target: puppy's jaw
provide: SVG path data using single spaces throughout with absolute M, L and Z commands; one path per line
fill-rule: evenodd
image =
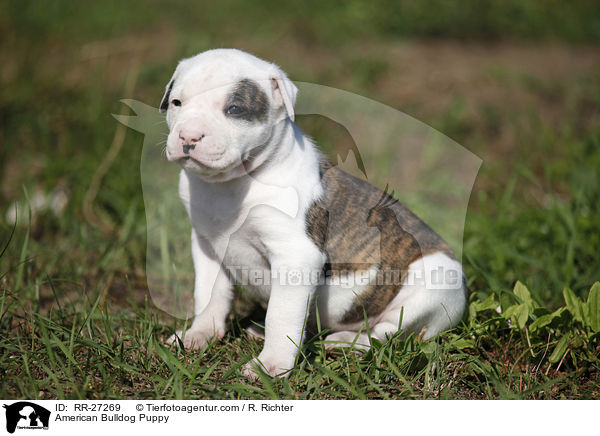
M 243 155 L 241 158 L 235 158 L 230 164 L 222 166 L 215 165 L 216 160 L 207 160 L 190 155 L 181 154 L 173 155 L 167 152 L 167 157 L 169 161 L 179 164 L 185 170 L 189 170 L 207 182 L 222 182 L 247 175 L 251 174 L 269 160 L 270 152 L 265 149 L 269 148 L 267 144 L 256 147 Z
M 228 158 L 225 153 L 193 153 L 195 152 L 185 153 L 181 152 L 177 153 L 169 153 L 166 154 L 169 161 L 179 163 L 181 164 L 187 161 L 191 161 L 203 167 L 213 170 L 224 170 L 231 166 L 237 159 Z
M 208 160 L 188 155 L 184 155 L 176 159 L 170 159 L 182 167 L 183 169 L 191 171 L 206 181 L 220 181 L 227 180 L 236 176 L 240 168 L 243 168 L 243 162 L 238 159 L 231 161 L 223 159 L 213 160 Z

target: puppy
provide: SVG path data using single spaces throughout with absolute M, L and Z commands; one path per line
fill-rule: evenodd
M 443 239 L 389 194 L 342 171 L 324 158 L 310 139 L 293 123 L 297 88 L 277 66 L 235 49 L 216 49 L 181 61 L 168 84 L 159 109 L 166 114 L 169 131 L 166 147 L 167 159 L 181 166 L 179 193 L 192 222 L 191 244 L 195 273 L 194 304 L 195 318 L 189 330 L 179 334 L 186 348 L 200 348 L 213 338 L 223 338 L 235 284 L 241 284 L 252 294 L 267 301 L 263 351 L 244 368 L 251 378 L 260 369 L 272 376 L 286 376 L 293 366 L 307 328 L 318 323 L 333 333 L 326 337 L 327 347 L 352 345 L 365 348 L 370 346 L 369 336 L 384 341 L 400 328 L 404 334 L 414 333 L 426 339 L 458 324 L 466 307 L 466 291 L 461 266 Z

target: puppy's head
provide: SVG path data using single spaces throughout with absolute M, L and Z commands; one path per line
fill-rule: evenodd
M 160 107 L 160 112 L 165 112 L 170 132 L 167 139 L 166 154 L 168 159 L 181 165 L 184 169 L 192 171 L 205 180 L 213 182 L 224 181 L 241 176 L 264 162 L 273 151 L 271 141 L 275 128 L 288 118 L 294 120 L 293 106 L 295 102 L 297 88 L 277 66 L 235 49 L 218 49 L 204 52 L 180 62 L 167 86 Z

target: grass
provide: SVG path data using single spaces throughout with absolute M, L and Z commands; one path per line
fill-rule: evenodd
M 529 300 L 527 290 L 515 294 L 507 292 L 483 301 L 473 297 L 469 316 L 464 325 L 435 341 L 419 342 L 413 337 L 406 339 L 395 337 L 385 343 L 374 341 L 372 349 L 365 354 L 343 350 L 332 353 L 325 352 L 320 337 L 310 340 L 289 379 L 274 379 L 264 376 L 257 382 L 250 382 L 240 374 L 241 365 L 260 352 L 260 343 L 246 338 L 241 332 L 237 318 L 232 319 L 230 332 L 221 343 L 213 342 L 201 352 L 189 352 L 164 345 L 160 338 L 172 333 L 172 327 L 159 318 L 149 303 L 116 312 L 110 309 L 102 292 L 93 293 L 94 299 L 86 298 L 79 308 L 56 300 L 57 309 L 45 314 L 30 310 L 14 315 L 20 302 L 6 293 L 1 300 L 3 329 L 14 323 L 12 337 L 3 337 L 1 363 L 4 377 L 0 394 L 4 398 L 84 398 L 93 399 L 148 398 L 186 399 L 191 398 L 229 399 L 254 398 L 268 399 L 405 398 L 450 398 L 505 399 L 598 398 L 599 332 L 598 315 L 574 297 L 567 309 L 551 312 Z M 503 315 L 494 310 L 507 298 L 518 304 L 506 304 Z M 593 292 L 597 312 L 600 297 L 600 284 L 596 284 Z M 579 318 L 570 311 L 586 314 Z M 526 308 L 522 317 L 520 306 Z M 595 313 L 594 321 L 587 320 Z
M 265 8 L 238 5 L 236 22 L 220 9 L 202 27 L 194 24 L 205 5 L 184 10 L 149 1 L 144 9 L 111 2 L 67 6 L 58 2 L 43 10 L 38 3 L 3 3 L 8 12 L 0 20 L 2 65 L 0 120 L 0 398 L 307 398 L 455 398 L 600 398 L 600 339 L 597 325 L 600 237 L 600 116 L 600 68 L 594 7 L 581 0 L 559 15 L 553 2 L 508 2 L 504 9 L 496 4 L 430 14 L 435 2 L 402 2 L 401 20 L 390 13 L 383 19 L 377 15 L 391 7 L 362 11 L 360 1 L 316 17 L 309 8 L 288 12 L 297 6 L 283 2 L 259 28 L 254 24 Z M 289 379 L 251 382 L 240 375 L 241 366 L 260 351 L 261 342 L 247 338 L 242 329 L 254 308 L 241 291 L 237 296 L 227 336 L 202 351 L 190 352 L 164 345 L 164 338 L 186 324 L 159 311 L 149 296 L 145 269 L 147 225 L 140 181 L 141 135 L 129 129 L 117 159 L 108 169 L 92 206 L 104 227 L 92 226 L 81 209 L 93 176 L 113 140 L 121 98 L 130 97 L 156 105 L 176 59 L 213 46 L 237 46 L 278 62 L 296 79 L 347 89 L 401 109 L 437 128 L 484 159 L 466 219 L 463 261 L 472 293 L 468 315 L 459 327 L 430 342 L 395 337 L 365 353 L 324 351 L 320 337 L 310 338 Z M 17 226 L 3 217 L 11 204 L 54 190 L 63 191 L 70 201 L 61 213 L 20 211 Z M 303 126 L 324 145 L 345 140 L 331 125 L 307 122 Z M 139 56 L 141 66 L 134 95 L 122 95 L 133 55 Z M 516 14 L 522 18 L 507 27 L 501 21 Z M 556 39 L 584 44 L 561 45 Z M 445 74 L 434 74 L 437 61 Z M 430 38 L 398 40 L 405 36 Z

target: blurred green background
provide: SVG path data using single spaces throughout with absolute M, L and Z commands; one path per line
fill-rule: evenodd
M 453 1 L 436 0 L 316 2 L 191 1 L 0 1 L 0 344 L 0 396 L 9 398 L 598 398 L 598 332 L 583 324 L 583 307 L 568 290 L 561 309 L 565 287 L 584 299 L 600 273 L 600 2 L 589 0 L 475 0 Z M 149 297 L 145 267 L 147 227 L 140 174 L 143 135 L 118 123 L 111 114 L 131 112 L 119 102 L 126 97 L 157 106 L 178 59 L 217 47 L 237 47 L 280 65 L 292 79 L 342 89 L 384 103 L 434 127 L 483 159 L 467 212 L 462 261 L 473 295 L 466 321 L 441 340 L 422 343 L 398 338 L 363 355 L 328 353 L 312 338 L 290 379 L 250 382 L 240 374 L 241 365 L 260 352 L 261 342 L 245 339 L 240 325 L 253 306 L 238 292 L 230 322 L 231 334 L 198 353 L 163 346 L 165 337 L 186 325 L 163 314 Z M 320 117 L 303 117 L 298 123 L 327 150 L 348 147 L 345 129 Z M 382 152 L 380 173 L 384 175 L 394 144 Z M 585 305 L 597 308 L 598 285 Z M 507 313 L 496 313 L 499 299 Z M 512 319 L 517 308 L 526 318 Z M 17 204 L 20 209 L 17 225 L 13 225 Z M 484 300 L 492 292 L 500 296 Z
M 0 94 L 0 243 L 7 244 L 13 226 L 5 216 L 17 202 L 54 193 L 69 201 L 58 214 L 42 210 L 29 218 L 24 207 L 15 234 L 0 260 L 1 287 L 36 297 L 42 306 L 53 300 L 49 277 L 59 284 L 60 292 L 75 299 L 84 290 L 104 288 L 115 303 L 121 302 L 125 287 L 131 285 L 141 300 L 145 297 L 145 221 L 139 171 L 142 135 L 128 129 L 118 156 L 99 180 L 97 193 L 88 193 L 94 176 L 115 139 L 118 124 L 110 114 L 122 112 L 121 98 L 132 98 L 157 106 L 177 59 L 214 47 L 237 47 L 279 64 L 294 79 L 348 90 L 392 106 L 436 128 L 485 160 L 472 195 L 467 219 L 464 260 L 471 288 L 477 292 L 511 288 L 518 278 L 528 285 L 540 303 L 551 306 L 559 303 L 565 285 L 582 294 L 600 277 L 599 181 L 600 153 L 598 105 L 600 101 L 600 3 L 594 1 L 517 0 L 321 2 L 185 2 L 108 0 L 104 1 L 2 1 L 0 21 L 1 79 Z M 325 122 L 305 122 L 303 126 L 321 143 L 334 148 L 338 133 Z M 92 216 L 83 212 L 86 192 L 91 199 Z

